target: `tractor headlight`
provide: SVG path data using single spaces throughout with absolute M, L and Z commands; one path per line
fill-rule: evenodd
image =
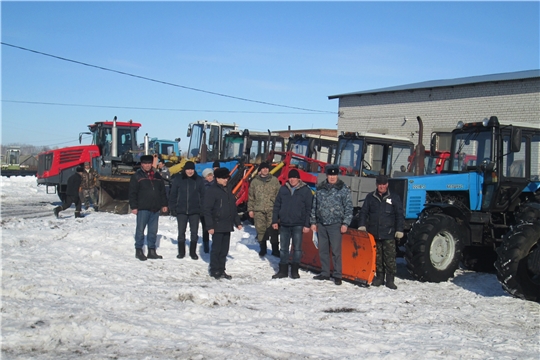
M 456 128 L 458 129 L 462 129 L 464 126 L 464 122 L 462 121 L 458 121 Z

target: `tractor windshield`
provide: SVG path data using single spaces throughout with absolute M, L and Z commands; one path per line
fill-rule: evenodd
M 337 153 L 335 163 L 341 167 L 345 167 L 348 174 L 357 174 L 359 173 L 362 160 L 364 141 L 361 139 L 344 139 L 339 140 L 337 149 Z
M 484 161 L 488 162 L 493 161 L 492 136 L 491 131 L 479 131 L 478 130 L 471 132 L 464 132 L 455 134 L 453 148 L 456 150 L 452 159 L 451 158 L 452 164 L 451 169 L 454 171 L 466 171 L 474 169 Z
M 244 138 L 240 136 L 236 136 L 232 135 L 233 136 L 225 136 L 224 143 L 224 149 L 222 158 L 225 160 L 232 159 L 240 159 L 244 151 Z

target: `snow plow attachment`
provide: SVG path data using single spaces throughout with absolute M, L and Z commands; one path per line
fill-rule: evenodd
M 98 207 L 99 211 L 108 212 L 118 214 L 129 214 L 129 187 L 130 177 L 100 176 L 98 180 Z
M 349 229 L 342 237 L 342 278 L 360 285 L 369 285 L 373 280 L 376 270 L 376 245 L 373 236 L 367 232 L 354 229 Z M 321 271 L 321 265 L 318 250 L 318 240 L 316 235 L 314 236 L 313 231 L 303 234 L 302 249 L 303 253 L 300 263 L 300 267 L 313 271 Z M 331 265 L 331 270 L 333 269 L 333 265 Z

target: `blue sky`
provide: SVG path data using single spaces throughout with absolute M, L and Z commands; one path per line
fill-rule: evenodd
M 540 2 L 6 2 L 1 3 L 1 42 L 85 63 L 181 86 L 166 85 L 57 59 L 4 45 L 0 47 L 2 63 L 2 144 L 18 143 L 64 147 L 78 144 L 78 134 L 88 130 L 87 126 L 97 121 L 110 120 L 116 115 L 120 121 L 132 120 L 143 124 L 138 140 L 145 134 L 166 139 L 182 138 L 182 147 L 187 146 L 186 129 L 190 122 L 203 119 L 239 124 L 240 128 L 256 131 L 337 127 L 338 100 L 328 100 L 329 95 L 435 80 L 536 69 L 540 68 Z M 292 107 L 281 107 L 249 102 L 187 89 L 183 87 Z

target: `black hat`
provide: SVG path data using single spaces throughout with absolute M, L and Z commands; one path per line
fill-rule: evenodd
M 300 175 L 298 171 L 299 170 L 293 169 L 289 171 L 288 176 L 289 180 L 291 178 L 296 178 L 300 179 Z
M 219 168 L 220 166 L 220 162 L 216 160 L 215 162 L 214 160 L 212 167 L 215 168 Z
M 214 171 L 214 177 L 216 178 L 220 178 L 225 179 L 230 177 L 229 170 L 229 169 L 221 167 Z
M 339 173 L 339 167 L 338 167 L 334 165 L 328 165 L 330 166 L 326 166 L 325 171 L 327 175 L 338 175 Z
M 79 165 L 76 169 L 76 172 L 83 172 L 85 171 L 84 167 L 80 166 Z
M 267 168 L 270 169 L 270 166 L 268 162 L 261 162 L 261 164 L 259 166 L 259 171 L 263 169 L 263 168 Z
M 142 157 L 141 155 L 140 162 L 143 163 L 153 163 L 153 157 L 150 155 L 143 155 Z
M 183 169 L 186 170 L 190 169 L 193 170 L 195 169 L 195 163 L 192 161 L 187 161 L 184 166 Z
M 379 185 L 379 184 L 383 185 L 388 183 L 388 177 L 385 175 L 378 175 L 376 178 L 376 184 Z

